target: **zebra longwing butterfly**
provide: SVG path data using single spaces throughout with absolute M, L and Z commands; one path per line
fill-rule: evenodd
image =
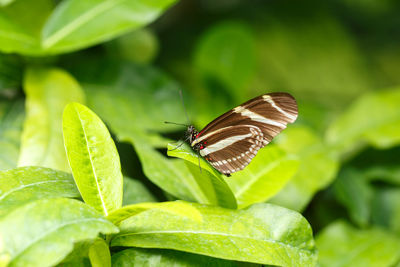
M 186 134 L 191 147 L 195 150 L 213 166 L 217 170 L 227 176 L 243 169 L 248 165 L 255 156 L 260 148 L 265 146 L 278 134 L 284 129 L 288 123 L 292 123 L 297 119 L 298 111 L 296 100 L 289 93 L 271 93 L 259 96 L 248 101 L 238 106 L 215 119 L 207 125 L 199 132 L 192 126 L 188 127 Z

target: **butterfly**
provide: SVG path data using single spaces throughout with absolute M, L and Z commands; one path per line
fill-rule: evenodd
M 293 96 L 287 93 L 280 92 L 265 94 L 254 98 L 230 110 L 212 121 L 199 132 L 191 125 L 187 126 L 186 137 L 191 147 L 221 173 L 228 176 L 245 168 L 256 155 L 259 150 L 271 142 L 273 138 L 286 128 L 288 123 L 292 123 L 297 119 L 298 113 L 298 109 L 296 101 Z

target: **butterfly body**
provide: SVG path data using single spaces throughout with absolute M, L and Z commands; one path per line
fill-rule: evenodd
M 248 101 L 225 113 L 211 122 L 199 132 L 193 126 L 189 126 L 187 130 L 187 138 L 192 148 L 208 161 L 215 169 L 228 176 L 232 173 L 239 171 L 246 167 L 256 155 L 259 149 L 265 146 L 279 133 L 286 128 L 286 125 L 295 121 L 297 117 L 297 104 L 294 98 L 288 93 L 272 93 L 259 96 Z

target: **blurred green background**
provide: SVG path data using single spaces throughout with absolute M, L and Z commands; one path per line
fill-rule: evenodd
M 266 1 L 222 0 L 142 1 L 119 6 L 111 1 L 100 1 L 0 0 L 0 170 L 26 165 L 39 165 L 68 171 L 62 144 L 61 116 L 64 105 L 70 101 L 84 102 L 104 120 L 114 135 L 120 155 L 124 175 L 135 178 L 126 180 L 125 203 L 148 201 L 163 201 L 177 197 L 163 191 L 164 176 L 174 175 L 154 168 L 162 161 L 173 169 L 184 165 L 166 158 L 166 144 L 181 138 L 185 128 L 163 124 L 166 120 L 187 124 L 179 94 L 182 89 L 191 122 L 199 129 L 227 110 L 257 95 L 277 91 L 289 92 L 298 100 L 299 119 L 274 140 L 275 145 L 287 155 L 295 156 L 300 166 L 283 188 L 268 201 L 303 213 L 311 224 L 316 238 L 321 266 L 394 266 L 400 259 L 400 2 L 393 0 Z M 142 188 L 138 194 L 133 193 L 136 188 Z M 98 5 L 96 10 L 91 9 L 91 5 Z

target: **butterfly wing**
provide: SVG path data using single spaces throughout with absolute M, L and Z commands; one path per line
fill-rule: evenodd
M 271 93 L 254 98 L 225 113 L 208 124 L 196 137 L 191 145 L 202 144 L 200 154 L 214 166 L 218 170 L 226 175 L 241 170 L 248 165 L 259 149 L 266 145 L 290 123 L 295 121 L 298 113 L 297 104 L 294 98 L 289 93 Z

